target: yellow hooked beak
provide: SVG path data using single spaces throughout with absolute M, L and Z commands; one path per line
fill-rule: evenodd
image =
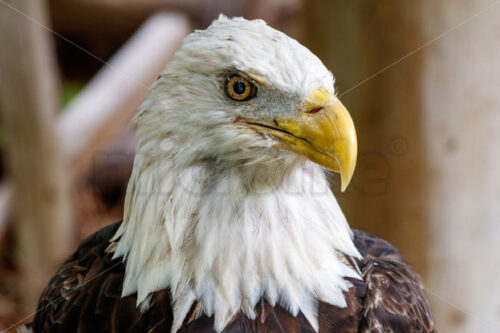
M 305 108 L 295 118 L 278 118 L 261 122 L 249 122 L 250 127 L 258 132 L 272 135 L 280 139 L 282 148 L 296 152 L 316 163 L 341 174 L 341 190 L 345 192 L 354 172 L 357 155 L 357 140 L 353 122 L 347 110 L 339 100 L 334 95 L 323 89 L 319 89 L 313 92 L 305 102 Z

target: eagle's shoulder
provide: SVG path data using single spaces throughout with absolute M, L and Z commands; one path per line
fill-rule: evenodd
M 35 318 L 31 326 L 35 332 L 101 332 L 169 332 L 172 322 L 172 313 L 168 290 L 155 293 L 150 300 L 151 308 L 142 314 L 136 307 L 136 295 L 121 298 L 121 293 L 125 268 L 121 259 L 114 259 L 107 249 L 113 236 L 119 227 L 118 223 L 102 229 L 84 241 L 70 258 L 63 264 L 42 293 Z M 318 308 L 320 331 L 353 332 L 434 332 L 434 325 L 426 299 L 418 276 L 393 246 L 377 237 L 358 231 L 354 231 L 354 242 L 365 260 L 358 263 L 362 273 L 363 281 L 350 279 L 353 285 L 345 294 L 348 307 L 343 309 L 321 302 Z M 273 331 L 285 331 L 289 332 L 312 331 L 303 315 L 294 318 L 286 311 L 279 307 L 271 308 L 264 300 L 257 305 L 260 320 L 250 320 L 239 313 L 225 331 L 231 332 L 254 331 L 264 330 L 274 327 Z M 210 317 L 202 316 L 194 321 L 187 319 L 182 331 L 211 331 Z
M 361 270 L 363 279 L 366 285 L 366 292 L 363 302 L 363 312 L 359 332 L 435 332 L 435 325 L 431 313 L 429 304 L 425 296 L 420 278 L 395 247 L 389 243 L 373 235 L 353 229 L 355 244 L 364 259 Z
M 113 259 L 112 254 L 107 251 L 111 239 L 116 232 L 120 223 L 116 223 L 100 230 L 82 242 L 74 254 L 62 264 L 57 272 L 48 283 L 40 298 L 36 314 L 31 326 L 35 332 L 127 332 L 152 331 L 156 332 L 167 331 L 171 324 L 172 315 L 167 291 L 155 293 L 152 303 L 165 303 L 166 306 L 155 306 L 145 313 L 140 313 L 136 306 L 136 295 L 121 298 L 121 293 L 125 267 L 120 259 Z

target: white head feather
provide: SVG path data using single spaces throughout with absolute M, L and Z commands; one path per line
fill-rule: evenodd
M 263 296 L 271 305 L 278 303 L 295 315 L 301 310 L 313 326 L 317 327 L 316 299 L 343 307 L 345 303 L 343 292 L 349 287 L 344 277 L 359 277 L 340 261 L 337 252 L 360 257 L 351 239 L 351 232 L 320 167 L 291 152 L 277 149 L 275 140 L 238 125 L 236 121 L 240 116 L 248 119 L 289 115 L 297 111 L 312 91 L 319 88 L 333 90 L 334 78 L 317 57 L 296 41 L 268 26 L 262 20 L 248 21 L 242 18 L 229 19 L 221 15 L 211 26 L 188 36 L 175 56 L 152 87 L 134 122 L 137 127 L 138 147 L 126 198 L 124 220 L 115 238 L 120 239 L 114 256 L 126 259 L 126 273 L 123 288 L 123 296 L 137 292 L 137 304 L 148 307 L 148 294 L 166 288 L 171 290 L 175 333 L 193 303 L 198 301 L 204 314 L 215 316 L 215 330 L 221 331 L 233 315 L 240 310 L 252 319 L 255 315 L 253 309 Z M 223 85 L 225 76 L 232 71 L 259 79 L 257 97 L 247 102 L 234 102 L 225 95 Z

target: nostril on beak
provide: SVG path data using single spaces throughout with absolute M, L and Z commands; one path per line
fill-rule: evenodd
M 316 108 L 306 111 L 306 113 L 311 114 L 317 113 L 318 112 L 324 108 L 322 107 L 316 107 Z

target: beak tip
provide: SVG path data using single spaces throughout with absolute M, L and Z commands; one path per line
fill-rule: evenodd
M 348 180 L 342 179 L 341 182 L 341 191 L 343 194 L 346 190 L 348 186 L 350 181 Z
M 350 168 L 342 170 L 340 173 L 341 179 L 341 192 L 345 192 L 351 181 L 354 171 L 355 167 L 355 163 L 353 163 L 353 164 Z

